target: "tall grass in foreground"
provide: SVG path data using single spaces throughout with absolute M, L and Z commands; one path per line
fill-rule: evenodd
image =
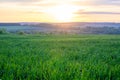
M 5 80 L 120 80 L 120 36 L 112 35 L 55 35 L 5 35 L 0 35 L 0 79 Z

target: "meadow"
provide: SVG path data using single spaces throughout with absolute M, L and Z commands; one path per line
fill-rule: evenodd
M 88 34 L 80 35 L 66 35 L 60 34 L 62 35 L 57 35 L 31 34 L 27 35 L 7 34 L 1 34 L 0 37 L 0 79 L 3 80 L 120 80 L 120 35 L 91 35 L 93 34 L 87 35 Z

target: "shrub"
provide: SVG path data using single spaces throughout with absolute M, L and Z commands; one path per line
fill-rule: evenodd
M 1 28 L 0 30 L 0 34 L 4 34 L 9 33 L 5 30 L 7 29 Z
M 18 31 L 17 33 L 20 35 L 24 35 L 27 34 L 23 31 Z

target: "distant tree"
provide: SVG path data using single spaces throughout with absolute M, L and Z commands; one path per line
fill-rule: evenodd
M 27 34 L 23 31 L 18 31 L 17 33 L 20 35 L 24 35 Z
M 0 34 L 4 34 L 8 33 L 6 29 L 2 28 L 0 30 Z

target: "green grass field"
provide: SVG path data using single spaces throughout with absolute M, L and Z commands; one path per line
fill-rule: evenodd
M 8 34 L 6 35 L 0 35 L 0 80 L 120 80 L 120 35 L 36 35 L 20 35 Z

